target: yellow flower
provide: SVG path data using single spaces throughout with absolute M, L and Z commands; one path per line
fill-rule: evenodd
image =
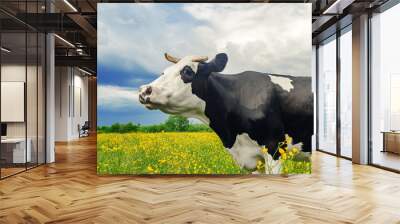
M 281 148 L 279 148 L 279 153 L 281 154 L 285 154 L 285 150 Z
M 157 161 L 160 163 L 161 163 L 161 164 L 166 162 L 166 160 L 164 159 L 162 160 Z
M 261 149 L 261 151 L 263 154 L 267 154 L 268 152 L 268 147 L 267 149 L 264 145 Z
M 147 167 L 147 171 L 151 173 L 155 171 L 154 170 L 150 165 Z
M 292 152 L 295 154 L 299 151 L 298 148 L 294 147 L 293 149 L 292 147 Z
M 264 163 L 262 161 L 258 160 L 257 163 L 257 169 L 260 170 L 264 167 Z
M 287 157 L 286 153 L 283 153 L 281 156 L 282 159 L 285 160 L 287 159 Z

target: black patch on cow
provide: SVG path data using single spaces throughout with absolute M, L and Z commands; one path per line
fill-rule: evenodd
M 273 83 L 268 74 L 256 72 L 249 71 L 233 75 L 225 75 L 214 72 L 206 73 L 203 72 L 195 74 L 192 80 L 192 92 L 206 102 L 205 115 L 210 119 L 210 126 L 218 135 L 226 148 L 231 148 L 235 142 L 237 135 L 246 133 L 260 145 L 264 145 L 269 148 L 269 154 L 274 155 L 276 160 L 279 156 L 279 153 L 275 153 L 277 149 L 278 143 L 284 141 L 284 136 L 287 132 L 293 138 L 295 142 L 303 142 L 303 151 L 307 152 L 311 152 L 311 137 L 313 133 L 313 98 L 311 90 L 311 78 L 307 77 L 303 77 L 281 76 L 292 79 L 293 89 L 289 92 L 284 90 L 278 85 Z
M 228 59 L 227 55 L 224 53 L 220 53 L 216 55 L 214 59 L 207 63 L 199 63 L 198 70 L 196 74 L 202 75 L 206 75 L 211 73 L 212 72 L 222 72 L 225 67 L 227 63 Z
M 209 62 L 202 62 L 198 64 L 197 72 L 195 74 L 194 71 L 189 66 L 185 66 L 180 72 L 181 77 L 184 83 L 188 83 L 193 81 L 195 75 L 200 76 L 206 76 L 210 74 L 212 72 L 221 72 L 225 67 L 227 63 L 228 59 L 227 55 L 224 53 L 219 53 L 221 54 L 217 54 L 215 58 Z

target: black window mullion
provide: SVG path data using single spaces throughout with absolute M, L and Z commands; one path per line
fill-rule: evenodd
M 372 15 L 372 11 L 368 11 L 367 30 L 367 45 L 368 49 L 367 58 L 367 67 L 368 65 L 367 74 L 367 89 L 368 87 L 367 94 L 367 109 L 368 107 L 367 114 L 368 123 L 367 126 L 367 132 L 368 138 L 367 136 L 368 145 L 367 143 L 368 153 L 367 157 L 368 163 L 369 164 L 373 164 L 373 160 L 372 129 L 372 75 L 372 59 L 371 61 L 372 53 L 372 28 L 371 30 L 372 24 L 371 25 Z
M 39 34 L 40 33 L 36 32 L 36 76 L 36 119 L 36 166 L 40 165 L 39 164 L 39 68 Z M 36 13 L 39 13 L 39 9 L 38 4 L 39 6 L 39 1 L 37 0 L 36 3 Z
M 71 67 L 72 71 L 72 90 L 71 88 L 72 94 L 72 108 L 73 120 L 75 117 L 75 71 L 74 67 Z
M 25 94 L 24 106 L 25 134 L 25 170 L 27 170 L 27 157 L 28 159 L 27 152 L 28 145 L 27 138 L 27 125 L 28 121 L 27 116 L 27 78 L 28 67 L 27 69 L 28 63 L 28 27 L 26 23 L 25 24 L 25 85 L 24 92 L 25 90 L 24 96 Z M 25 2 L 25 21 L 27 21 L 27 0 Z
M 44 57 L 43 55 L 44 61 L 44 78 L 43 76 L 44 82 L 44 112 L 44 137 L 43 135 L 44 141 L 44 163 L 47 163 L 47 144 L 48 146 L 47 137 L 47 124 L 48 126 L 47 117 L 47 81 L 48 77 L 47 66 L 47 47 L 48 39 L 47 41 L 48 35 L 47 31 L 45 34 L 44 32 Z M 45 2 L 46 6 L 45 11 L 47 14 L 47 2 Z M 42 71 L 43 73 L 43 68 Z
M 318 151 L 319 147 L 319 44 L 317 44 L 316 47 L 316 59 L 315 57 L 316 63 L 316 77 L 315 83 L 316 87 L 316 95 L 315 93 L 316 99 L 316 111 L 315 109 L 316 117 L 316 126 L 315 124 L 316 130 L 316 148 Z
M 48 75 L 47 62 L 47 47 L 48 39 L 47 41 L 48 35 L 48 34 L 46 31 L 44 34 L 44 57 L 43 55 L 44 61 L 44 69 L 42 69 L 42 78 L 43 76 L 44 73 L 44 77 L 42 80 L 44 79 L 44 119 L 44 137 L 43 135 L 44 141 L 44 163 L 47 163 L 47 148 L 48 144 L 47 139 L 47 124 L 48 126 L 47 117 L 47 81 Z M 44 0 L 45 9 L 45 13 L 48 13 L 48 6 L 49 4 L 47 0 L 45 2 Z
M 341 157 L 341 107 L 340 109 L 341 97 L 340 98 L 341 91 L 340 86 L 341 82 L 341 78 L 340 49 L 340 39 L 341 33 L 339 29 L 336 33 L 336 152 L 337 156 Z

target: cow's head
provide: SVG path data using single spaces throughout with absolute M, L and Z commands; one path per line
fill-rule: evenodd
M 221 72 L 224 68 L 227 62 L 227 58 L 226 54 L 218 54 L 211 62 L 205 62 L 209 59 L 207 57 L 191 56 L 187 56 L 181 59 L 177 58 L 165 53 L 165 58 L 174 64 L 164 70 L 158 78 L 152 82 L 139 88 L 139 101 L 149 109 L 158 109 L 166 113 L 173 114 L 178 114 L 190 117 L 191 115 L 204 112 L 205 103 L 198 97 L 192 93 L 192 86 L 191 82 L 195 80 L 196 76 L 207 76 L 212 72 Z

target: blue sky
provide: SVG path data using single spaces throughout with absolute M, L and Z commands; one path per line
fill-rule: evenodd
M 146 84 L 157 78 L 162 71 L 170 65 L 163 57 L 164 51 L 179 57 L 190 55 L 208 55 L 211 59 L 216 53 L 223 52 L 228 53 L 229 61 L 224 73 L 236 73 L 247 70 L 251 70 L 300 76 L 311 76 L 311 4 L 168 4 L 162 4 L 142 3 L 138 4 L 116 3 L 100 3 L 98 7 L 98 121 L 99 125 L 107 125 L 117 122 L 123 123 L 130 122 L 145 124 L 153 124 L 163 122 L 168 116 L 160 111 L 149 111 L 138 102 L 137 90 L 140 85 Z

